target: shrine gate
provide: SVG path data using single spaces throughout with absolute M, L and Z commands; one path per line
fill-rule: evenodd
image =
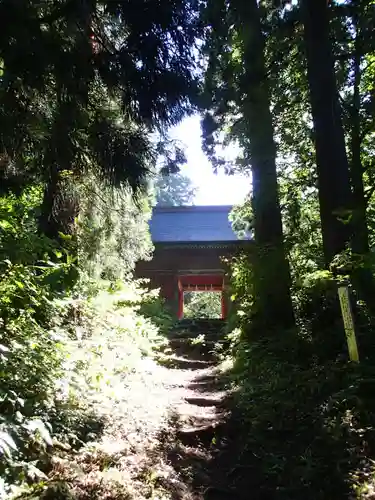
M 233 231 L 228 216 L 232 206 L 183 206 L 181 207 L 154 207 L 150 223 L 151 237 L 155 248 L 152 261 L 140 261 L 137 265 L 135 274 L 139 277 L 149 278 L 151 287 L 160 289 L 173 313 L 180 319 L 183 317 L 184 291 L 213 291 L 220 292 L 222 296 L 222 318 L 226 318 L 228 301 L 226 290 L 225 266 L 222 258 L 233 256 L 240 250 L 248 246 L 250 239 L 240 240 Z

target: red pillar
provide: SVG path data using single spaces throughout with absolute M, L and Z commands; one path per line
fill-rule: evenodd
M 221 315 L 222 319 L 225 319 L 227 315 L 227 307 L 225 294 L 223 289 L 222 291 L 221 294 Z
M 179 280 L 178 285 L 178 319 L 182 319 L 183 317 L 184 294 L 182 285 L 181 284 Z

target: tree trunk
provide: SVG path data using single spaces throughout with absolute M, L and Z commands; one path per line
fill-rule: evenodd
M 59 232 L 63 232 L 61 221 L 57 208 L 55 208 L 56 202 L 58 198 L 59 186 L 59 173 L 55 164 L 51 165 L 46 165 L 47 171 L 49 171 L 49 175 L 46 180 L 41 208 L 41 213 L 39 219 L 39 232 L 52 240 L 59 241 Z
M 354 211 L 353 216 L 355 229 L 352 241 L 352 248 L 354 253 L 361 254 L 367 254 L 369 251 L 368 231 L 366 217 L 366 202 L 364 190 L 363 175 L 363 169 L 361 157 L 361 123 L 360 112 L 361 100 L 360 95 L 361 67 L 362 53 L 360 39 L 357 31 L 354 45 L 353 66 L 353 99 L 350 116 L 351 122 L 350 144 L 351 160 L 351 175 L 353 191 L 353 203 Z M 358 22 L 354 21 L 358 31 Z
M 82 114 L 82 109 L 88 108 L 89 86 L 93 78 L 91 59 L 94 50 L 91 31 L 92 14 L 97 6 L 95 0 L 81 0 L 78 6 L 77 15 L 71 27 L 72 36 L 75 40 L 75 45 L 73 49 L 77 54 L 77 61 L 82 61 L 72 68 L 72 81 L 67 85 L 59 80 L 59 75 L 56 76 L 56 85 L 57 107 L 48 152 L 45 156 L 45 170 L 47 174 L 39 224 L 40 231 L 50 238 L 62 242 L 60 233 L 71 236 L 70 250 L 77 254 L 76 235 L 76 226 L 75 222 L 79 212 L 79 204 L 75 183 L 81 174 L 77 168 L 77 154 L 74 134 L 80 134 L 81 121 L 86 119 Z
M 361 41 L 359 31 L 359 20 L 354 16 L 353 21 L 356 28 L 356 36 L 354 44 L 353 65 L 353 98 L 350 116 L 350 139 L 351 167 L 350 171 L 353 191 L 353 226 L 352 249 L 355 265 L 352 274 L 353 282 L 358 291 L 360 297 L 364 300 L 371 311 L 375 314 L 375 285 L 373 276 L 369 267 L 366 266 L 366 258 L 369 254 L 369 238 L 366 214 L 366 200 L 364 191 L 363 174 L 363 168 L 361 156 L 361 118 L 360 114 L 361 102 L 360 90 L 362 53 Z
M 246 126 L 248 150 L 252 168 L 253 190 L 252 195 L 254 222 L 254 235 L 256 250 L 254 266 L 254 302 L 255 320 L 265 327 L 283 327 L 288 328 L 294 325 L 294 317 L 290 291 L 291 281 L 289 267 L 285 254 L 279 198 L 276 165 L 276 147 L 273 136 L 274 132 L 270 107 L 270 98 L 265 66 L 264 43 L 257 0 L 231 0 L 240 36 L 243 42 L 244 72 L 242 87 L 244 94 L 243 113 Z
M 76 239 L 76 221 L 79 211 L 78 197 L 74 185 L 73 180 L 65 176 L 68 170 L 60 170 L 54 162 L 49 168 L 49 177 L 46 182 L 39 221 L 39 228 L 40 232 L 49 238 L 64 245 L 64 235 L 69 236 L 71 242 L 69 246 L 72 251 L 74 248 L 74 242 Z
M 341 118 L 341 111 L 338 98 L 330 38 L 329 33 L 329 18 L 327 0 L 302 0 L 302 10 L 307 61 L 309 86 L 314 127 L 320 210 L 325 261 L 328 268 L 334 256 L 346 249 L 351 239 L 352 225 L 350 219 L 352 215 L 351 191 L 348 160 L 346 154 L 344 134 Z
M 75 195 L 73 167 L 74 163 L 74 148 L 70 135 L 75 125 L 73 119 L 76 104 L 65 89 L 58 87 L 57 92 L 58 104 L 49 142 L 49 148 L 44 157 L 45 175 L 45 187 L 39 222 L 39 229 L 41 233 L 64 246 L 62 234 L 75 238 L 75 220 L 78 214 L 78 200 Z

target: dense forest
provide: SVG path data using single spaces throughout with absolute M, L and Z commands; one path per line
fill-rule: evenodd
M 0 498 L 59 499 L 302 499 L 374 498 L 375 484 L 375 218 L 375 0 L 0 0 Z M 202 116 L 202 147 L 215 170 L 245 173 L 250 180 L 247 201 L 233 209 L 230 219 L 237 233 L 251 232 L 253 249 L 227 262 L 232 305 L 230 317 L 214 342 L 208 322 L 189 345 L 201 355 L 206 349 L 215 360 L 215 380 L 226 393 L 220 404 L 222 419 L 192 445 L 186 432 L 183 455 L 176 415 L 162 413 L 175 405 L 173 390 L 192 380 L 171 369 L 169 333 L 176 327 L 161 297 L 133 275 L 137 261 L 153 257 L 148 224 L 152 205 L 191 204 L 196 190 L 179 170 L 186 160 L 181 146 L 169 136 L 170 128 L 196 112 Z M 360 360 L 350 354 L 337 289 L 347 289 Z M 227 145 L 235 146 L 239 157 L 229 163 L 221 154 Z

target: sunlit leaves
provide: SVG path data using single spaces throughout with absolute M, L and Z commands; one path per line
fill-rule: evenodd
M 179 173 L 175 174 L 165 175 L 160 175 L 155 179 L 154 188 L 157 206 L 170 206 L 189 205 L 193 203 L 197 189 L 189 178 Z

